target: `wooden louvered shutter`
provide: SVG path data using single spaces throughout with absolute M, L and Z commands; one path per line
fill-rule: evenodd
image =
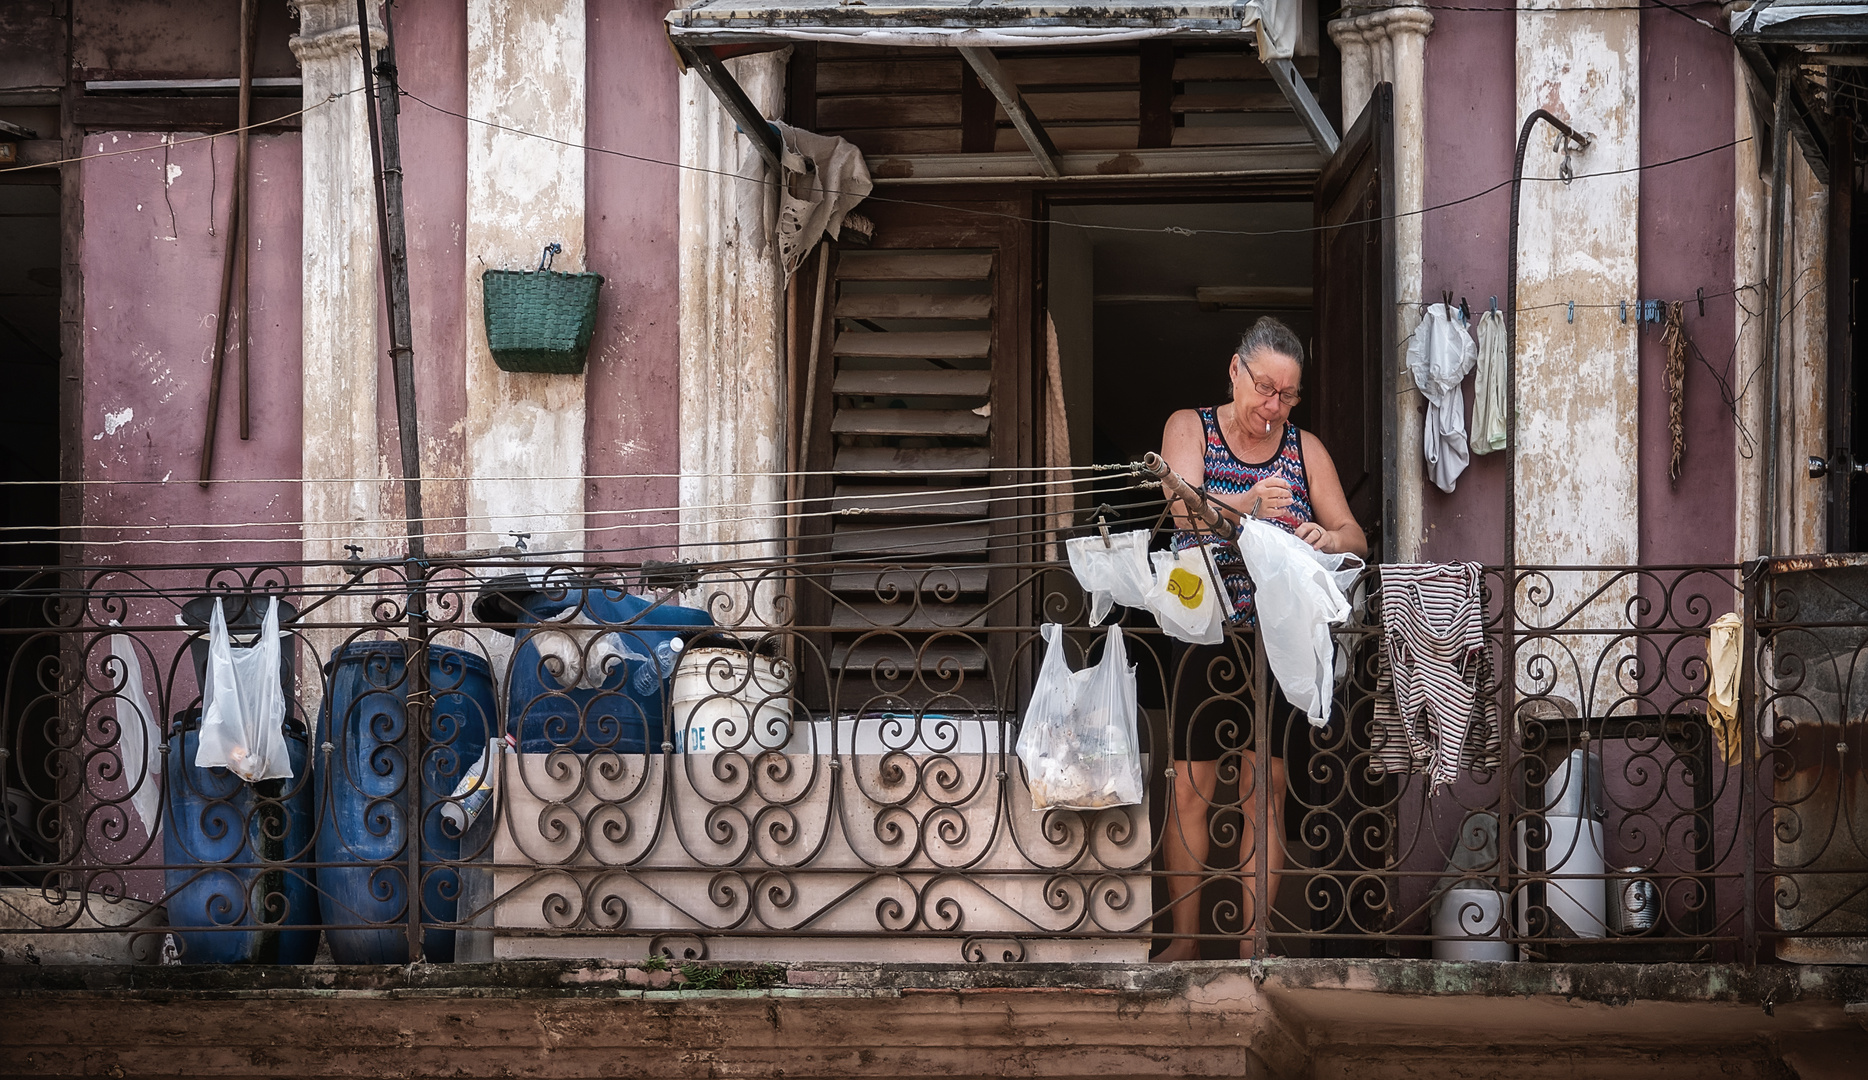
M 806 590 L 804 618 L 835 628 L 829 654 L 838 669 L 866 671 L 885 661 L 903 665 L 941 628 L 976 630 L 1021 618 L 1023 604 L 987 602 L 1012 584 L 1004 565 L 1029 558 L 1029 524 L 1021 518 L 1039 506 L 1016 490 L 982 490 L 1032 477 L 992 471 L 1031 465 L 1029 228 L 1002 215 L 1029 216 L 1023 203 L 993 203 L 931 207 L 867 204 L 877 226 L 872 247 L 834 251 L 817 374 L 818 397 L 806 411 L 813 421 L 807 470 L 819 473 L 805 482 L 806 510 L 858 511 L 804 520 L 804 549 L 815 564 L 829 558 L 828 590 Z M 920 652 L 923 665 L 943 659 L 975 672 L 985 669 L 984 635 L 941 640 L 936 650 Z M 808 351 L 808 324 L 792 341 Z

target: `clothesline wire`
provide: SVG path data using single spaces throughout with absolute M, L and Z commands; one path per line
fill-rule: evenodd
M 1098 477 L 1082 477 L 1007 484 L 868 493 L 857 491 L 797 500 L 805 504 L 823 504 L 838 500 L 895 500 L 941 496 L 988 496 L 959 498 L 942 502 L 914 502 L 915 510 L 1046 497 L 1048 489 L 1072 487 Z M 283 528 L 326 528 L 355 525 L 354 521 L 273 520 L 269 521 L 190 523 L 107 523 L 35 526 L 0 526 L 0 533 L 94 531 Z M 742 500 L 728 503 L 658 507 L 630 507 L 562 512 L 544 512 L 497 515 L 500 522 L 548 521 L 569 517 L 682 514 L 694 515 L 712 511 L 745 509 L 755 504 Z M 770 501 L 773 512 L 724 517 L 708 517 L 698 524 L 711 524 L 750 520 L 803 520 L 821 517 L 859 518 L 888 512 L 895 508 L 885 505 L 784 512 L 785 499 Z M 441 512 L 424 516 L 423 522 L 449 522 L 473 515 Z M 660 528 L 677 522 L 638 522 L 614 527 Z M 411 520 L 400 515 L 383 519 L 392 525 Z M 1024 492 L 1024 494 L 990 496 L 991 492 Z
M 853 555 L 825 552 L 794 557 L 783 554 L 680 562 L 670 569 L 702 575 L 732 572 L 821 568 L 827 572 L 879 570 L 907 573 L 996 568 L 990 563 L 955 563 L 950 559 L 1030 547 L 1032 539 L 1067 534 L 1094 535 L 1099 526 L 1094 522 L 1058 527 L 1048 522 L 1042 527 L 994 535 L 987 542 L 950 553 L 891 552 Z M 448 570 L 493 570 L 501 576 L 520 570 L 548 568 L 538 560 L 579 555 L 605 555 L 705 548 L 784 545 L 786 537 L 760 538 L 675 545 L 658 544 L 621 548 L 581 548 L 464 559 L 457 564 L 440 555 L 423 562 L 441 564 Z M 409 560 L 397 558 L 382 560 L 281 560 L 250 564 L 258 569 L 283 571 L 314 568 L 341 569 L 357 575 L 347 582 L 293 582 L 291 592 L 307 596 L 331 594 L 386 595 L 408 592 L 407 580 L 367 583 L 370 571 L 399 569 Z M 207 562 L 128 567 L 94 566 L 0 568 L 56 580 L 74 574 L 90 577 L 229 569 L 229 563 Z M 109 587 L 61 588 L 17 588 L 0 596 L 170 596 L 178 589 Z M 1112 511 L 1142 510 L 1146 513 L 1103 520 L 1104 527 L 1148 526 L 1159 519 L 1157 499 L 1111 506 Z M 459 589 L 460 582 L 444 581 L 428 586 L 439 593 Z M 997 520 L 1001 522 L 1051 518 L 1052 514 L 1039 513 Z M 581 568 L 574 565 L 557 571 L 560 579 Z M 1073 520 L 1090 511 L 1072 510 Z M 640 572 L 634 565 L 618 569 Z M 730 583 L 714 581 L 716 588 Z
M 969 467 L 902 469 L 751 470 L 525 476 L 423 476 L 424 485 L 437 483 L 610 481 L 757 478 L 851 477 L 863 479 L 898 477 L 917 478 L 990 474 L 1064 472 L 1107 474 L 1134 469 L 1133 463 L 1085 465 Z M 371 483 L 400 484 L 402 478 L 389 476 L 347 477 L 215 478 L 213 486 L 236 484 L 261 485 L 296 484 L 302 485 Z M 0 486 L 185 486 L 190 480 L 55 479 L 51 480 L 0 480 Z
M 182 139 L 166 138 L 161 143 L 165 153 L 174 146 L 209 141 L 211 150 L 213 140 L 257 130 L 305 115 L 342 98 L 362 92 L 362 86 L 340 92 L 333 92 L 324 99 L 289 113 L 212 133 Z M 102 151 L 49 161 L 0 168 L 0 173 L 53 167 L 130 154 L 149 153 L 156 149 L 156 145 L 140 145 L 118 150 Z
M 90 547 L 169 546 L 236 543 L 298 543 L 304 538 L 293 536 L 266 537 L 241 536 L 237 537 L 193 537 L 177 539 L 149 538 L 106 540 L 76 539 L 0 540 L 0 547 L 39 546 Z M 914 533 L 919 530 L 946 528 L 958 523 L 990 522 L 995 523 L 1054 517 L 1060 511 L 1056 509 L 1035 509 L 1027 512 L 993 518 L 973 517 L 958 521 L 922 522 L 865 526 L 865 535 L 872 537 Z M 793 538 L 780 536 L 740 540 L 681 543 L 678 547 L 717 546 L 746 546 L 784 543 Z M 615 532 L 631 528 L 677 528 L 677 522 L 661 523 L 628 523 L 587 527 L 577 530 L 585 534 Z M 561 549 L 567 552 L 588 551 L 608 551 L 663 550 L 671 545 L 663 543 L 620 548 Z M 787 515 L 773 514 L 698 523 L 703 526 L 716 523 L 727 524 L 733 521 L 778 521 Z M 438 530 L 429 534 L 434 537 L 457 537 L 483 534 L 485 530 Z M 384 541 L 392 538 L 353 535 L 315 538 L 327 542 L 350 540 Z M 1112 491 L 1141 490 L 1152 485 L 1144 483 L 1117 488 Z M 1003 501 L 1019 501 L 1033 496 L 1003 496 Z M 382 524 L 393 527 L 398 521 L 387 519 Z M 542 556 L 547 552 L 526 552 L 530 556 Z
M 1642 300 L 1614 301 L 1598 303 L 1576 301 L 1572 304 L 1576 309 L 1614 310 L 1624 305 L 1635 306 L 1646 301 L 1694 303 L 1701 300 L 1708 301 L 1735 296 L 1741 291 L 1764 287 L 1762 282 L 1742 285 L 1719 292 L 1701 293 L 1674 302 L 1658 297 L 1647 297 Z M 1520 304 L 1516 310 L 1520 312 L 1560 309 L 1570 306 L 1573 302 L 1565 300 L 1541 304 Z M 1404 308 L 1431 306 L 1441 301 L 1420 299 L 1416 300 L 1397 301 L 1397 306 Z M 1474 309 L 1475 323 L 1477 316 L 1487 313 Z M 1501 307 L 1496 310 L 1502 315 L 1507 311 Z
M 1468 196 L 1414 210 L 1327 225 L 1263 230 L 1192 228 L 1180 226 L 1140 227 L 1065 221 L 899 197 L 867 194 L 868 201 L 942 210 L 954 213 L 1026 223 L 1095 231 L 1192 236 L 1264 237 L 1314 234 L 1424 214 L 1468 203 L 1511 185 L 1510 178 Z M 674 169 L 746 181 L 736 172 L 673 161 L 558 138 L 480 118 L 436 105 L 403 88 L 401 94 L 433 111 L 469 122 L 571 148 Z M 1748 136 L 1676 158 L 1597 173 L 1578 173 L 1567 179 L 1561 177 L 1527 176 L 1522 180 L 1570 184 L 1576 180 L 1613 176 L 1672 165 L 1729 149 L 1753 138 Z M 766 178 L 751 182 L 777 187 L 780 179 Z M 825 195 L 844 195 L 840 190 L 821 188 Z

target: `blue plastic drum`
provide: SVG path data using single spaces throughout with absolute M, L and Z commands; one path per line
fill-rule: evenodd
M 192 709 L 177 716 L 166 757 L 163 835 L 168 922 L 181 947 L 180 961 L 190 964 L 304 964 L 315 959 L 320 909 L 315 888 L 315 871 L 310 866 L 314 834 L 313 782 L 309 773 L 306 733 L 296 721 L 288 721 L 286 741 L 293 777 L 248 784 L 224 768 L 201 768 L 193 765 L 198 747 L 200 710 Z
M 565 689 L 545 666 L 536 645 L 529 640 L 530 628 L 520 630 L 508 688 L 508 730 L 517 734 L 520 752 L 541 754 L 560 749 L 582 754 L 604 750 L 625 755 L 662 752 L 666 688 L 678 655 L 671 642 L 714 624 L 704 610 L 667 604 L 656 605 L 638 596 L 594 588 L 560 590 L 555 596 L 537 592 L 524 597 L 519 606 L 529 620 L 542 619 L 582 602 L 584 613 L 593 621 L 613 626 L 626 651 L 637 658 L 625 661 L 598 689 Z
M 316 844 L 322 912 L 333 959 L 340 963 L 401 964 L 411 961 L 408 945 L 408 792 L 407 665 L 402 642 L 364 641 L 344 646 L 327 666 L 329 686 L 321 738 L 332 746 L 328 764 L 319 771 L 319 802 L 323 817 Z M 430 646 L 428 681 L 434 704 L 422 736 L 419 792 L 421 881 L 424 956 L 430 963 L 453 960 L 455 931 L 431 925 L 456 920 L 460 887 L 458 871 L 437 863 L 460 858 L 460 838 L 441 812 L 450 793 L 477 764 L 498 720 L 494 686 L 487 662 L 456 647 Z

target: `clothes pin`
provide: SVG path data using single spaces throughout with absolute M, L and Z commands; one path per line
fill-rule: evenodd
M 1107 522 L 1108 517 L 1113 514 L 1113 508 L 1106 504 L 1102 504 L 1095 512 L 1096 527 L 1106 548 L 1112 547 L 1110 532 Z
M 1470 325 L 1471 319 L 1467 298 L 1462 296 L 1460 300 L 1459 309 L 1462 319 L 1465 324 Z
M 1494 295 L 1490 297 L 1490 312 L 1494 314 L 1498 313 L 1498 308 L 1497 297 Z
M 1620 316 L 1620 320 L 1625 326 L 1627 319 L 1627 304 L 1626 300 L 1619 301 Z
M 1698 308 L 1698 313 L 1700 317 L 1705 317 L 1705 300 L 1703 291 L 1703 287 L 1696 289 L 1696 293 Z
M 1567 322 L 1574 324 L 1574 319 L 1575 303 L 1573 300 L 1568 302 Z

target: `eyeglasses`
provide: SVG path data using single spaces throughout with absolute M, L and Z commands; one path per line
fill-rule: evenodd
M 1260 377 L 1252 370 L 1248 361 L 1240 358 L 1238 362 L 1251 380 L 1256 391 L 1264 398 L 1276 397 L 1287 407 L 1294 408 L 1302 401 L 1301 392 L 1296 389 L 1280 391 L 1277 386 L 1268 380 Z

